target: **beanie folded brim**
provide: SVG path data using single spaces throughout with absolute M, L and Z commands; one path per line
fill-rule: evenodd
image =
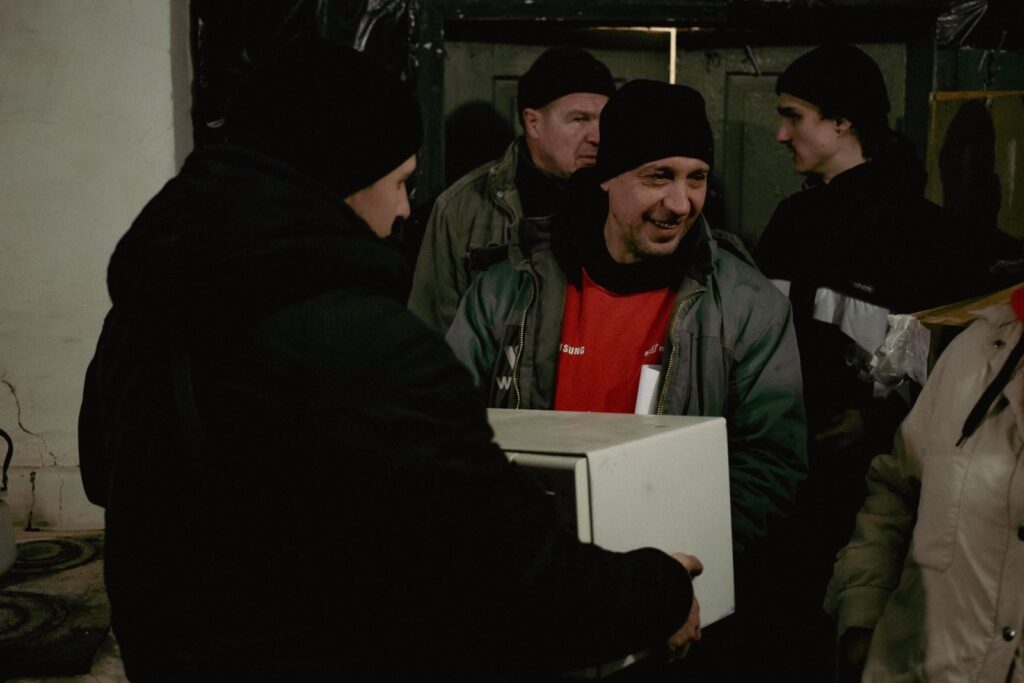
M 622 86 L 603 109 L 600 121 L 600 143 L 598 151 L 597 172 L 602 182 L 653 160 L 677 156 L 700 159 L 713 167 L 714 159 L 713 135 L 706 115 L 704 99 L 697 90 L 684 86 L 649 80 L 634 80 Z
M 395 169 L 418 151 L 423 135 L 419 106 L 404 84 L 365 55 L 350 48 L 307 35 L 288 42 L 256 67 L 242 82 L 228 102 L 225 120 L 227 142 L 269 154 L 324 183 L 344 197 L 368 186 Z

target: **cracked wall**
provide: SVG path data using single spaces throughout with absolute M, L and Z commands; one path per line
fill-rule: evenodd
M 102 511 L 87 502 L 80 482 L 76 433 L 83 379 L 109 302 L 105 287 L 105 267 L 118 239 L 151 195 L 176 171 L 181 135 L 191 140 L 188 123 L 175 108 L 174 92 L 188 93 L 188 81 L 179 84 L 182 71 L 171 59 L 187 53 L 187 38 L 175 28 L 184 16 L 187 29 L 187 2 L 111 0 L 101 3 L 71 3 L 58 0 L 18 0 L 0 3 L 0 150 L 0 304 L 0 425 L 12 438 L 15 450 L 5 495 L 18 525 L 42 528 L 94 528 L 102 525 Z

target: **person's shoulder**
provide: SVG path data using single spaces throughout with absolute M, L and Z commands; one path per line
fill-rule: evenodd
M 733 233 L 725 230 L 715 229 L 711 229 L 710 234 L 715 243 L 717 248 L 728 252 L 749 264 L 754 264 L 755 260 L 740 237 Z
M 437 204 L 442 210 L 450 206 L 460 206 L 468 202 L 491 201 L 491 194 L 496 191 L 500 179 L 508 175 L 508 167 L 511 163 L 512 169 L 511 173 L 514 178 L 515 152 L 511 148 L 504 156 L 487 162 L 470 171 L 458 179 L 438 196 Z
M 714 277 L 723 300 L 749 303 L 754 310 L 776 312 L 788 306 L 788 298 L 754 265 L 745 252 L 739 252 L 720 235 L 716 235 L 717 245 L 714 262 Z
M 974 334 L 986 334 L 1004 328 L 1020 326 L 1023 322 L 1016 312 L 1008 297 L 1007 300 L 996 302 L 974 311 L 975 318 L 968 327 L 967 332 L 976 327 Z M 1024 285 L 1018 285 L 1014 289 L 1024 289 Z
M 930 373 L 925 388 L 929 395 L 937 393 L 941 396 L 945 387 L 962 387 L 972 379 L 977 383 L 979 374 L 983 374 L 1000 343 L 1014 336 L 1016 328 L 1024 326 L 1009 302 L 1000 302 L 972 312 L 976 317 L 948 343 Z M 976 395 L 964 407 L 964 413 L 973 405 Z
M 467 370 L 458 362 L 444 338 L 391 296 L 348 289 L 338 289 L 293 305 L 279 312 L 261 326 L 253 342 L 265 365 L 304 379 L 317 395 L 339 395 L 356 387 L 377 401 L 399 387 L 420 387 L 461 386 L 466 393 L 473 393 L 472 381 Z
M 825 213 L 831 201 L 825 186 L 811 186 L 800 190 L 782 199 L 777 205 L 762 234 L 761 240 L 767 235 L 772 246 L 787 245 L 792 246 L 791 241 L 799 242 L 815 236 L 817 232 L 815 225 Z M 760 257 L 763 250 L 760 246 L 755 252 Z
M 748 281 L 752 282 L 769 281 L 754 264 L 740 253 L 736 252 L 733 248 L 725 246 L 720 241 L 716 246 L 714 262 L 714 274 L 719 281 L 727 280 L 737 284 Z
M 332 287 L 312 296 L 281 307 L 264 318 L 257 331 L 273 340 L 285 342 L 281 348 L 302 347 L 302 352 L 315 357 L 319 351 L 329 355 L 341 349 L 374 348 L 384 349 L 404 344 L 411 338 L 417 339 L 435 336 L 391 291 L 370 285 L 352 285 Z
M 435 204 L 435 211 L 443 211 L 453 207 L 458 207 L 470 201 L 481 201 L 487 197 L 487 187 L 491 177 L 490 170 L 496 162 L 492 161 L 478 167 L 460 178 L 441 193 L 438 197 Z
M 796 216 L 818 210 L 830 202 L 831 198 L 827 185 L 813 185 L 801 189 L 789 195 L 779 202 L 777 210 Z
M 932 230 L 936 227 L 935 222 L 944 223 L 947 219 L 945 210 L 939 205 L 923 196 L 915 196 L 903 202 L 896 203 L 897 206 L 904 208 L 915 216 L 929 222 L 924 225 L 918 227 L 924 227 Z

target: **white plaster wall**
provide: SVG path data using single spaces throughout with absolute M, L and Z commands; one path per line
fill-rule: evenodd
M 190 136 L 180 99 L 188 97 L 187 54 L 187 0 L 0 0 L 0 427 L 10 434 L 16 444 L 7 501 L 13 509 L 16 525 L 41 527 L 93 528 L 102 526 L 102 511 L 86 503 L 79 478 L 76 427 L 83 380 L 109 301 L 105 285 L 105 268 L 115 243 L 145 203 L 175 172 Z

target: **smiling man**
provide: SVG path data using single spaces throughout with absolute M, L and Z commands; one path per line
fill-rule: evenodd
M 601 118 L 601 145 L 596 166 L 578 171 L 569 181 L 562 210 L 551 233 L 522 231 L 519 242 L 510 245 L 510 258 L 479 277 L 462 302 L 447 339 L 496 407 L 617 412 L 635 412 L 642 366 L 662 368 L 651 410 L 662 414 L 724 416 L 728 421 L 733 532 L 738 570 L 741 574 L 772 521 L 787 512 L 804 469 L 805 428 L 798 357 L 788 301 L 751 265 L 739 247 L 711 230 L 701 214 L 714 157 L 712 135 L 700 93 L 688 87 L 643 80 L 628 82 L 608 101 Z
M 518 82 L 517 105 L 524 134 L 510 144 L 503 158 L 485 164 L 459 179 L 437 199 L 428 222 L 417 263 L 408 307 L 440 334 L 446 333 L 460 300 L 476 276 L 507 257 L 509 243 L 517 240 L 520 222 L 524 219 L 547 226 L 556 210 L 567 178 L 577 169 L 593 165 L 598 157 L 600 112 L 616 87 L 606 66 L 581 48 L 553 48 L 543 52 Z

